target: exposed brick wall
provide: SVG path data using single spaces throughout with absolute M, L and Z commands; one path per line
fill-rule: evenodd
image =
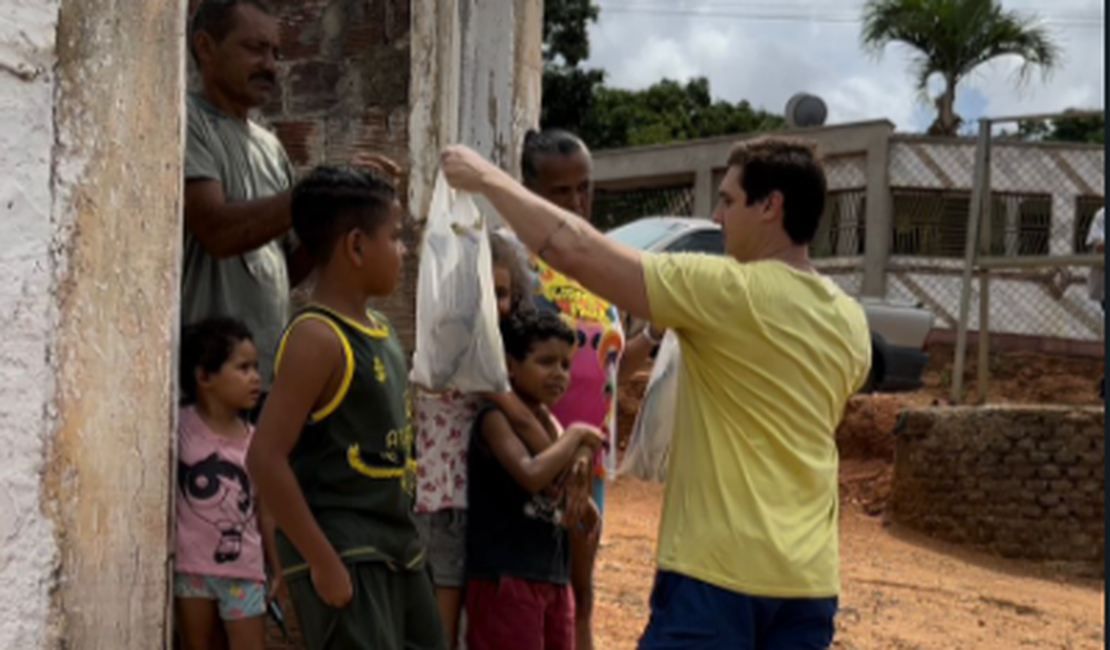
M 1006 557 L 1044 562 L 1076 574 L 1104 577 L 1104 410 L 1096 408 L 1032 407 L 924 409 L 907 412 L 896 434 L 895 475 L 889 517 L 893 521 L 948 541 L 980 547 Z
M 270 0 L 282 23 L 282 60 L 279 65 L 280 94 L 263 112 L 264 120 L 273 127 L 300 173 L 318 164 L 348 162 L 359 152 L 385 154 L 407 169 L 409 163 L 408 136 L 410 65 L 409 39 L 410 19 L 410 0 Z M 412 350 L 415 314 L 416 258 L 411 254 L 406 261 L 402 282 L 396 294 L 376 305 L 391 319 L 407 349 Z M 406 230 L 406 242 L 410 250 L 416 250 L 419 234 L 414 227 Z
M 282 46 L 278 74 L 280 90 L 258 117 L 279 136 L 299 174 L 319 164 L 348 162 L 359 152 L 385 154 L 405 169 L 409 167 L 410 0 L 269 0 L 282 26 Z M 412 349 L 415 314 L 416 256 L 409 255 L 397 294 L 375 305 L 390 317 L 408 351 Z M 416 251 L 419 235 L 414 224 L 406 231 L 406 245 Z M 200 0 L 190 0 L 190 13 Z

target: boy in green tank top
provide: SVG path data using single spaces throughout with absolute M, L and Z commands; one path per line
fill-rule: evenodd
M 309 649 L 366 650 L 446 650 L 432 587 L 424 566 L 424 553 L 411 517 L 415 472 L 405 357 L 395 332 L 383 316 L 366 308 L 369 298 L 391 295 L 397 285 L 403 256 L 401 211 L 393 184 L 375 171 L 320 166 L 293 190 L 292 217 L 295 233 L 313 258 L 317 278 L 309 306 L 294 318 L 281 339 L 275 362 L 275 379 L 248 456 L 248 469 L 264 499 L 275 504 L 273 515 L 279 527 L 278 550 L 305 643 Z

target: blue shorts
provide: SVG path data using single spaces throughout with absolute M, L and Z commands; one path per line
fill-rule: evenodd
M 658 571 L 652 594 L 650 621 L 637 648 L 642 650 L 824 650 L 830 647 L 835 631 L 834 620 L 838 604 L 838 598 L 790 599 L 755 597 L 723 589 L 679 574 Z
M 592 480 L 592 498 L 597 506 L 599 513 L 599 517 L 603 520 L 604 513 L 605 483 L 605 479 L 595 476 Z
M 224 620 L 240 620 L 263 616 L 266 612 L 267 587 L 265 582 L 245 579 L 223 578 L 182 573 L 174 573 L 174 597 L 181 599 L 196 599 L 216 601 L 220 618 Z

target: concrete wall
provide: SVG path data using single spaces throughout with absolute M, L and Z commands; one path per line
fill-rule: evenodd
M 1104 576 L 1105 414 L 1103 408 L 999 407 L 985 408 L 932 409 L 908 412 L 896 433 L 895 472 L 888 516 L 892 521 L 948 541 L 980 547 L 1003 556 L 1050 563 L 1068 571 L 1100 577 Z
M 58 29 L 58 89 L 54 117 L 57 128 L 54 156 L 54 301 L 58 312 L 50 356 L 57 385 L 52 411 L 53 445 L 46 478 L 61 551 L 60 582 L 55 593 L 59 630 L 67 649 L 146 649 L 160 646 L 167 635 L 168 551 L 173 435 L 180 254 L 183 132 L 184 50 L 184 3 L 153 3 L 110 0 L 63 0 Z
M 0 241 L 0 376 L 0 584 L 0 648 L 161 648 L 166 635 L 167 555 L 173 380 L 179 274 L 183 64 L 181 48 L 165 46 L 181 40 L 185 7 L 176 3 L 121 3 L 108 0 L 0 0 L 0 123 L 0 202 L 6 234 Z
M 56 60 L 55 39 L 59 2 L 38 0 L 0 0 L 0 71 L 0 173 L 0 212 L 5 235 L 0 238 L 0 347 L 0 496 L 0 629 L 0 648 L 42 648 L 46 645 L 53 571 L 58 552 L 52 523 L 43 511 L 41 477 L 51 427 L 46 413 L 55 387 L 50 352 L 55 314 L 51 296 L 53 243 L 51 172 L 55 139 L 53 105 L 56 81 L 52 72 Z

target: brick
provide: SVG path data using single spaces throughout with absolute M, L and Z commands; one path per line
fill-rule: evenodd
M 1036 441 L 1032 438 L 1028 437 L 1024 437 L 1017 441 L 1014 447 L 1019 450 L 1032 451 L 1036 449 L 1037 445 Z
M 1059 478 L 1062 474 L 1058 466 L 1052 465 L 1046 465 L 1039 468 L 1037 473 L 1040 478 L 1049 479 L 1054 479 Z
M 1066 472 L 1067 477 L 1071 479 L 1080 479 L 1087 478 L 1091 475 L 1089 469 L 1083 466 L 1074 466 L 1068 468 Z
M 994 440 L 993 440 L 987 445 L 987 449 L 993 452 L 1001 454 L 1005 454 L 1013 449 L 1013 443 L 1009 440 L 1005 438 L 999 438 Z
M 295 166 L 302 167 L 317 164 L 321 161 L 323 144 L 323 130 L 316 121 L 275 121 L 273 125 L 275 132 L 282 143 L 291 161 Z
M 1034 451 L 1029 453 L 1029 458 L 1030 462 L 1036 465 L 1040 465 L 1047 464 L 1051 459 L 1051 455 L 1043 451 Z
M 329 0 L 298 0 L 294 2 L 289 2 L 288 6 L 279 11 L 281 27 L 281 53 L 283 60 L 293 62 L 308 60 L 321 55 L 324 36 L 325 13 Z
M 1061 504 L 1051 508 L 1048 512 L 1049 516 L 1056 519 L 1067 519 L 1072 513 L 1071 508 L 1065 504 Z
M 407 47 L 401 48 L 389 46 L 375 48 L 364 56 L 360 57 L 358 66 L 362 87 L 366 89 L 365 105 L 381 107 L 390 110 L 400 106 L 407 106 L 411 73 L 409 51 Z
M 412 0 L 389 0 L 388 12 L 389 18 L 388 17 L 389 28 L 387 31 L 387 37 L 389 41 L 394 42 L 408 38 L 411 28 L 411 4 Z
M 1024 484 L 1026 488 L 1038 494 L 1048 492 L 1049 484 L 1047 480 L 1040 479 L 1026 480 Z
M 1015 479 L 1031 479 L 1036 475 L 1037 469 L 1035 466 L 1025 464 L 1021 464 L 1012 467 L 1011 474 Z
M 339 64 L 320 61 L 311 61 L 296 64 L 291 67 L 289 73 L 289 88 L 287 92 L 286 99 L 289 114 L 299 117 L 306 113 L 324 112 L 338 104 L 343 78 L 343 69 Z
M 1059 504 L 1061 499 L 1059 495 L 1054 493 L 1043 493 L 1038 498 L 1038 503 L 1048 508 L 1054 507 Z
M 1044 516 L 1044 511 L 1040 506 L 1033 504 L 1022 506 L 1021 515 L 1027 519 L 1038 520 Z
M 346 6 L 345 25 L 342 40 L 342 51 L 344 56 L 361 56 L 387 44 L 386 32 L 387 26 L 385 0 L 362 0 L 361 2 L 353 3 L 348 2 Z
M 1075 491 L 1075 487 L 1072 482 L 1065 479 L 1055 480 L 1050 482 L 1049 489 L 1062 495 L 1067 495 Z
M 1060 438 L 1051 438 L 1041 441 L 1038 445 L 1038 449 L 1045 452 L 1054 453 L 1063 449 L 1065 445 L 1063 440 Z
M 1054 455 L 1054 460 L 1057 464 L 1065 466 L 1075 464 L 1079 459 L 1077 454 L 1068 449 L 1062 449 Z

